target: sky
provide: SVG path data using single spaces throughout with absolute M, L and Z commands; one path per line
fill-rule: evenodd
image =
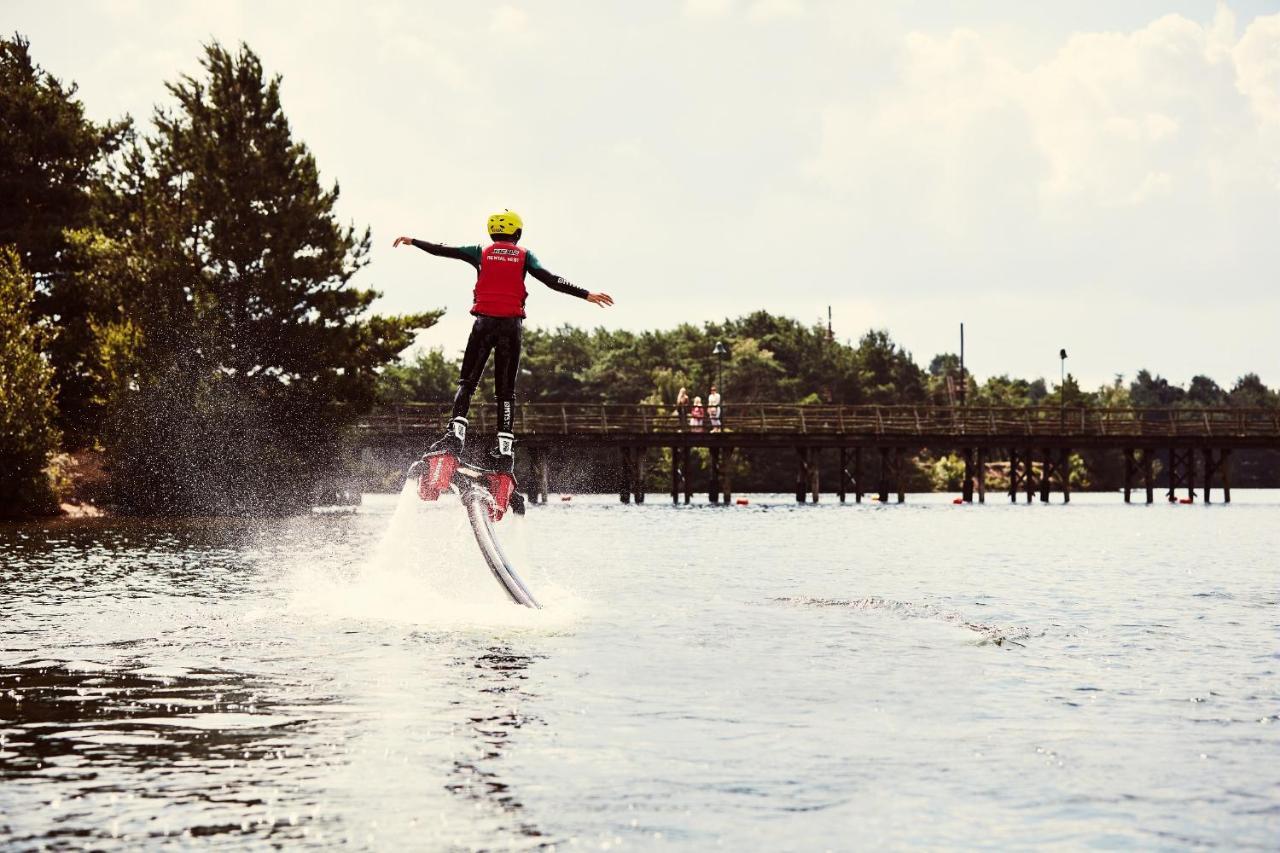
M 525 244 L 555 273 L 617 300 L 607 311 L 530 283 L 530 324 L 645 329 L 718 320 L 762 309 L 817 323 L 831 306 L 837 338 L 855 340 L 870 328 L 886 328 L 921 364 L 958 346 L 958 323 L 965 322 L 967 366 L 979 377 L 1002 374 L 1057 379 L 1059 348 L 1068 350 L 1067 368 L 1090 388 L 1145 368 L 1182 384 L 1201 372 L 1228 386 L 1247 371 L 1280 383 L 1280 0 L 1083 0 L 1045 5 L 1018 0 L 899 2 L 772 0 L 490 3 L 392 2 L 24 2 L 0 0 L 0 28 L 29 37 L 35 59 L 58 78 L 76 82 L 90 117 L 149 119 L 169 80 L 197 72 L 202 42 L 247 43 L 282 80 L 282 101 L 297 136 L 313 150 L 326 181 L 339 182 L 341 219 L 373 230 L 372 262 L 356 282 L 383 292 L 379 311 L 448 310 L 419 342 L 456 355 L 466 340 L 472 271 L 464 264 L 390 246 L 399 234 L 455 244 L 483 242 L 486 215 L 510 207 L 525 218 Z

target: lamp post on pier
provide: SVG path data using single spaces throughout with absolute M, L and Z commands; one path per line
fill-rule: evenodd
M 1065 362 L 1068 356 L 1066 349 L 1061 347 L 1060 352 L 1060 385 L 1059 389 L 1060 399 L 1060 422 L 1065 429 Z

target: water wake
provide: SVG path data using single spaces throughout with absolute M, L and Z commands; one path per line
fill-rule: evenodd
M 296 602 L 305 610 L 318 611 L 342 618 L 370 619 L 438 627 L 556 627 L 573 619 L 574 599 L 543 577 L 530 558 L 524 517 L 510 515 L 500 523 L 504 549 L 522 572 L 533 569 L 526 577 L 546 606 L 544 612 L 514 605 L 496 582 L 478 550 L 465 513 L 455 496 L 442 496 L 438 502 L 426 503 L 418 500 L 413 482 L 405 483 L 386 531 L 368 559 L 344 576 L 319 578 L 307 567 L 299 567 Z
M 976 645 L 1024 645 L 1022 641 L 1037 635 L 1028 627 L 1000 626 L 972 621 L 959 612 L 946 610 L 927 604 L 922 605 L 872 596 L 849 600 L 839 599 L 783 597 L 772 599 L 777 602 L 801 606 L 822 607 L 840 607 L 856 610 L 885 612 L 912 619 L 922 619 L 954 625 L 981 635 Z

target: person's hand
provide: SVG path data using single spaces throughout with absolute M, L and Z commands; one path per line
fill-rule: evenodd
M 612 306 L 614 302 L 611 296 L 605 293 L 600 292 L 588 293 L 587 301 L 598 305 L 602 308 Z
M 393 244 L 393 248 L 400 246 L 402 244 L 408 245 L 412 245 L 413 238 L 405 236 L 397 237 Z

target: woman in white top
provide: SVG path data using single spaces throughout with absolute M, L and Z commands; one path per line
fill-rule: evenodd
M 710 389 L 710 393 L 707 400 L 707 414 L 709 418 L 712 432 L 718 432 L 721 426 L 721 396 L 716 385 L 712 385 Z

